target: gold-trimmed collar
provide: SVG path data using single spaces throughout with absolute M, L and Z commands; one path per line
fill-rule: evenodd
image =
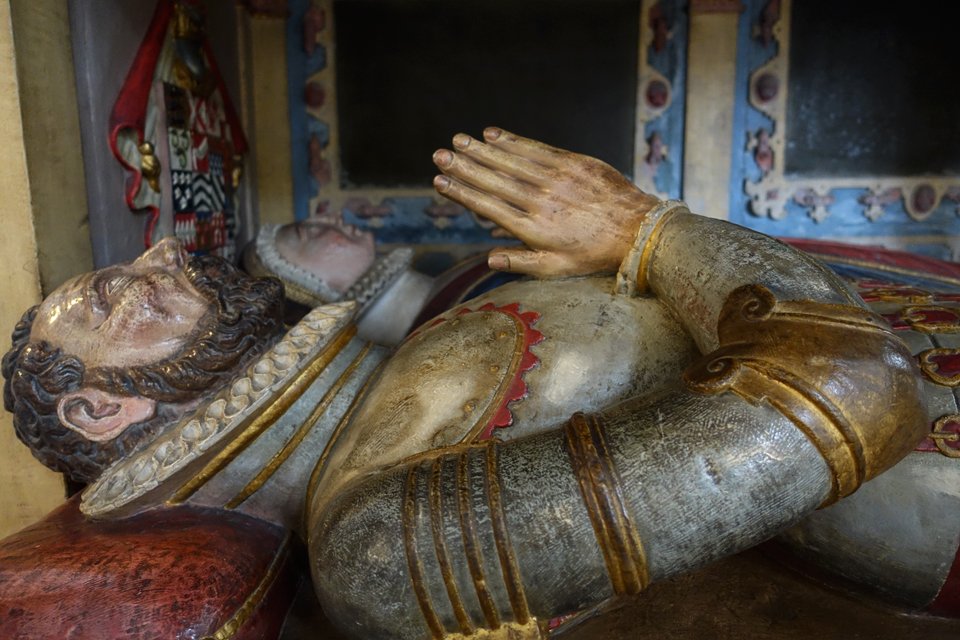
M 327 347 L 346 331 L 350 331 L 357 307 L 355 302 L 349 301 L 322 306 L 313 310 L 231 384 L 217 393 L 206 403 L 168 428 L 163 434 L 140 451 L 115 463 L 84 491 L 80 507 L 85 516 L 106 517 L 134 512 L 141 506 L 159 504 L 176 492 L 191 470 L 222 450 L 262 412 L 295 386 L 300 394 L 307 387 L 296 383 L 315 360 L 321 358 Z

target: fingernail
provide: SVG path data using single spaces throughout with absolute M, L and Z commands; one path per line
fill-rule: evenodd
M 453 158 L 452 152 L 444 149 L 439 149 L 433 155 L 433 160 L 436 165 L 445 168 L 452 164 Z
M 494 141 L 498 139 L 501 135 L 503 133 L 502 129 L 495 127 L 487 127 L 484 131 L 484 136 L 486 140 L 490 141 Z
M 495 254 L 488 257 L 488 267 L 495 270 L 509 270 L 510 265 L 510 261 L 508 256 L 504 254 Z
M 433 184 L 436 189 L 440 191 L 444 191 L 448 188 L 450 184 L 450 180 L 446 176 L 438 175 L 433 180 Z
M 453 145 L 459 149 L 466 149 L 471 143 L 472 139 L 469 135 L 461 133 L 457 133 L 453 138 Z

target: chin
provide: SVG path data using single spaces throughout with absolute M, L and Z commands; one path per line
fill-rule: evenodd
M 340 293 L 344 293 L 365 274 L 372 264 L 373 259 L 362 261 L 354 264 L 351 269 L 344 269 L 342 266 L 338 267 L 332 267 L 321 270 L 312 271 Z

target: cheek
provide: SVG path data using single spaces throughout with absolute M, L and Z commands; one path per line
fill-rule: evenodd
M 195 322 L 189 324 L 158 317 L 154 312 L 127 314 L 113 329 L 110 336 L 104 336 L 104 347 L 109 350 L 111 345 L 115 345 L 117 352 L 130 351 L 130 356 L 142 362 L 155 362 L 171 356 L 179 351 L 195 326 Z
M 121 305 L 116 306 L 111 315 L 113 338 L 133 344 L 139 344 L 146 347 L 155 343 L 169 343 L 178 341 L 190 333 L 209 308 L 209 304 L 190 297 L 175 289 L 161 288 L 155 291 L 146 290 L 130 292 Z
M 112 324 L 110 333 L 112 338 L 124 342 L 134 343 L 148 338 L 153 339 L 163 334 L 163 330 L 169 324 L 165 315 L 158 314 L 153 308 L 143 305 L 131 305 L 115 310 L 116 320 Z
M 279 237 L 276 244 L 277 251 L 282 258 L 295 265 L 309 269 L 313 264 L 322 259 L 323 254 L 327 252 L 327 247 L 321 245 L 319 241 L 299 241 L 281 242 Z
M 158 294 L 158 299 L 160 311 L 167 322 L 173 322 L 189 324 L 194 324 L 213 309 L 213 304 L 198 294 L 183 291 L 178 288 L 174 288 L 168 292 L 162 292 Z

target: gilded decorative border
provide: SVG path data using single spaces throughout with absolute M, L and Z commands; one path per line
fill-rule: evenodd
M 954 414 L 947 414 L 934 422 L 930 433 L 917 447 L 914 451 L 923 452 L 938 452 L 950 458 L 960 459 L 960 415 Z
M 229 509 L 236 508 L 260 489 L 289 458 L 324 415 L 343 387 L 362 364 L 371 351 L 372 343 L 366 343 L 325 394 L 307 418 L 270 461 L 238 494 L 224 506 Z M 328 363 L 340 352 L 350 339 L 339 344 L 329 358 L 321 358 Z M 348 332 L 345 336 L 353 337 L 354 332 Z
M 745 179 L 744 189 L 750 199 L 749 208 L 754 215 L 780 220 L 787 216 L 787 203 L 792 202 L 806 209 L 813 221 L 822 222 L 830 215 L 830 207 L 834 202 L 833 190 L 859 188 L 867 190 L 859 199 L 865 217 L 872 222 L 884 215 L 884 207 L 900 200 L 911 219 L 918 222 L 927 219 L 945 199 L 955 201 L 960 215 L 960 176 L 922 176 L 791 178 L 784 174 L 786 140 L 788 135 L 786 114 L 789 88 L 790 19 L 793 0 L 771 0 L 763 15 L 760 27 L 766 38 L 777 43 L 777 52 L 767 63 L 752 71 L 749 80 L 749 104 L 773 120 L 772 130 L 761 129 L 748 134 L 747 149 L 753 152 L 754 160 L 763 173 L 758 183 Z
M 808 301 L 779 302 L 769 289 L 758 285 L 745 285 L 731 293 L 724 305 L 718 325 L 720 348 L 691 365 L 682 377 L 689 390 L 710 395 L 730 390 L 752 403 L 765 401 L 796 425 L 819 451 L 831 471 L 833 488 L 825 505 L 852 493 L 875 472 L 875 445 L 863 435 L 862 420 L 876 418 L 863 410 L 866 405 L 832 393 L 843 386 L 842 379 L 850 369 L 849 361 L 862 367 L 863 353 L 884 355 L 890 372 L 894 370 L 895 355 L 905 355 L 904 347 L 878 316 L 859 307 Z M 861 370 L 862 393 L 871 393 L 870 385 L 884 385 L 890 381 L 868 369 Z M 803 339 L 806 335 L 815 336 L 819 352 L 831 356 L 826 360 L 812 360 L 804 350 L 812 338 Z M 826 368 L 821 361 L 831 362 Z
M 648 288 L 647 273 L 652 252 L 657 243 L 660 232 L 667 219 L 677 212 L 690 212 L 682 201 L 670 200 L 661 203 L 651 211 L 647 213 L 640 225 L 632 246 L 618 269 L 614 291 L 618 294 L 631 296 L 646 293 Z
M 930 334 L 937 334 L 956 333 L 960 332 L 960 312 L 955 308 L 951 308 L 940 305 L 926 305 L 924 306 L 910 306 L 902 309 L 902 318 L 915 330 Z
M 932 381 L 943 386 L 956 387 L 960 386 L 960 349 L 952 348 L 933 348 L 921 352 L 917 357 L 922 371 Z
M 512 320 L 515 326 L 515 343 L 511 362 L 491 403 L 463 439 L 464 442 L 475 442 L 490 439 L 497 428 L 504 428 L 513 424 L 513 416 L 509 407 L 511 403 L 524 399 L 529 392 L 523 376 L 538 365 L 540 361 L 531 348 L 544 340 L 544 335 L 532 326 L 541 318 L 537 311 L 521 311 L 519 303 L 497 306 L 493 303 L 487 303 L 476 309 L 462 308 L 452 316 L 446 314 L 415 330 L 406 339 L 408 341 L 425 331 L 461 316 L 473 313 L 490 312 L 502 313 Z M 509 336 L 505 332 L 499 336 L 505 338 Z

